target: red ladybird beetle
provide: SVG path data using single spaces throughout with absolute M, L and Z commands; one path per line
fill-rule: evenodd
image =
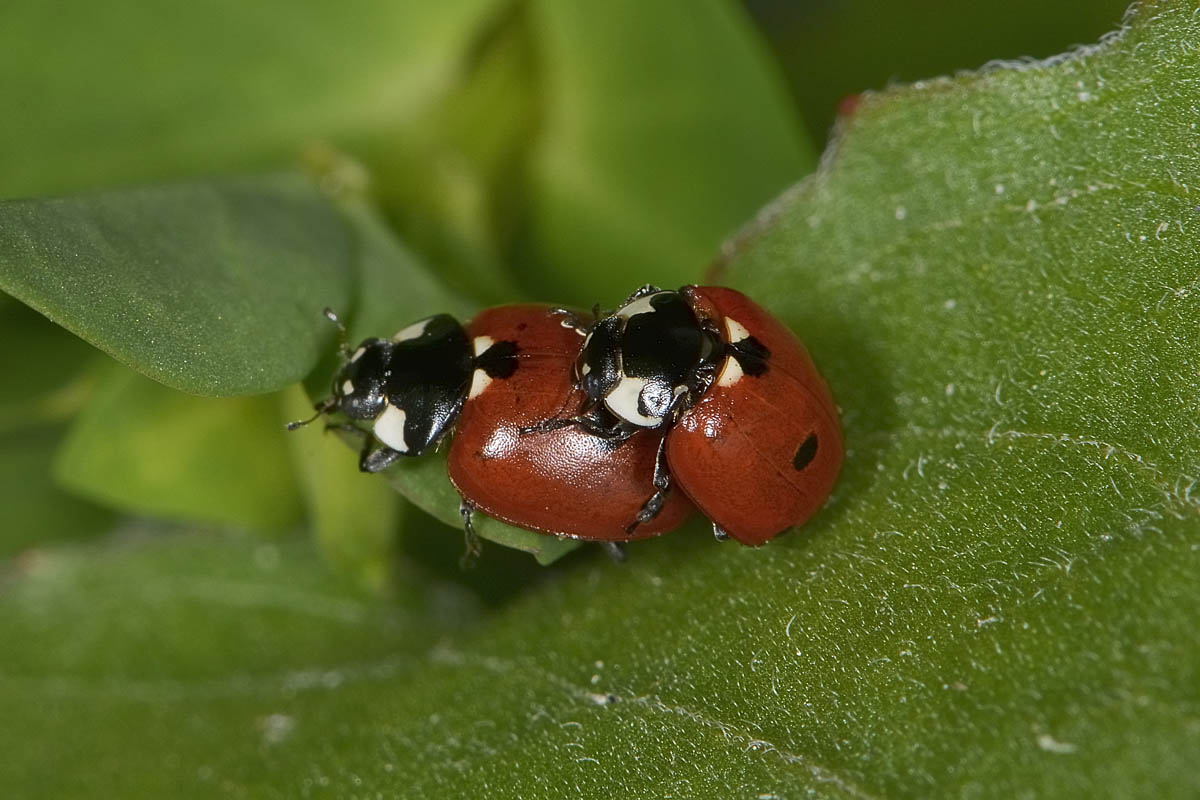
M 760 545 L 786 529 L 804 522 L 826 501 L 844 458 L 841 431 L 832 395 L 800 341 L 787 328 L 743 294 L 728 288 L 689 286 L 670 292 L 647 285 L 630 296 L 621 308 L 585 327 L 586 337 L 575 371 L 577 386 L 587 397 L 587 404 L 576 415 L 546 420 L 534 428 L 541 431 L 571 425 L 607 438 L 633 437 L 643 431 L 666 430 L 656 462 L 655 493 L 639 513 L 635 524 L 648 524 L 668 500 L 672 480 L 712 521 L 718 537 L 731 536 L 748 545 Z

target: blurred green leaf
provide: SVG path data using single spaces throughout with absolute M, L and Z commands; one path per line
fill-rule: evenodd
M 536 55 L 522 4 L 508 4 L 507 10 L 492 22 L 472 47 L 455 84 L 421 114 L 399 126 L 373 132 L 349 148 L 370 167 L 372 193 L 401 237 L 439 267 L 439 277 L 459 292 L 482 304 L 514 301 L 520 295 L 505 259 L 525 209 L 522 169 L 536 130 Z
M 402 120 L 437 94 L 449 79 L 481 20 L 495 5 L 494 0 L 447 0 L 434 4 L 355 0 L 339 4 L 223 1 L 165 6 L 145 0 L 116 0 L 102 4 L 70 0 L 66 2 L 7 4 L 0 30 L 0 172 L 0 196 L 60 193 L 92 187 L 263 166 L 292 158 L 307 141 L 353 133 Z
M 0 288 L 124 363 L 172 387 L 196 393 L 229 395 L 272 391 L 300 379 L 311 370 L 332 332 L 320 317 L 323 306 L 344 306 L 350 289 L 350 247 L 345 228 L 331 204 L 305 179 L 295 174 L 110 192 L 67 199 L 0 202 Z
M 86 402 L 93 380 L 94 366 L 103 360 L 91 346 L 21 303 L 0 293 L 0 374 L 5 378 L 0 384 L 0 432 L 24 428 L 41 423 L 65 420 Z
M 0 434 L 0 560 L 30 548 L 64 540 L 85 538 L 105 530 L 112 524 L 113 513 L 64 491 L 52 481 L 51 464 L 64 432 L 64 426 L 42 424 L 8 430 Z
M 60 795 L 311 794 L 524 797 L 928 797 L 1191 797 L 1200 792 L 1200 642 L 1194 622 L 1200 612 L 1200 509 L 1192 490 L 1200 465 L 1196 196 L 1200 175 L 1194 125 L 1200 69 L 1200 16 L 1183 0 L 1147 4 L 1120 38 L 1057 61 L 903 88 L 865 100 L 820 171 L 768 211 L 733 247 L 722 277 L 765 301 L 806 338 L 844 410 L 848 465 L 831 505 L 803 530 L 757 550 L 714 544 L 699 526 L 636 546 L 630 564 L 574 563 L 470 630 L 441 624 L 396 633 L 360 610 L 364 638 L 349 634 L 326 589 L 292 577 L 293 555 L 280 555 L 279 582 L 194 587 L 194 578 L 229 556 L 210 537 L 177 556 L 130 548 L 73 570 L 60 558 L 26 565 L 0 597 L 2 659 L 1 785 Z
M 95 397 L 75 421 L 56 459 L 56 477 L 68 488 L 94 500 L 123 510 L 173 519 L 242 526 L 267 530 L 283 530 L 297 522 L 303 509 L 295 478 L 288 466 L 288 451 L 277 396 L 206 398 L 176 392 L 125 368 L 113 364 L 95 391 Z
M 66 429 L 65 422 L 87 402 L 94 384 L 98 366 L 107 359 L 86 343 L 18 301 L 0 293 L 0 390 L 0 559 L 30 547 L 57 541 L 88 537 L 110 527 L 113 513 L 64 491 L 52 481 L 51 463 Z
M 712 257 L 719 243 L 768 199 L 807 172 L 814 162 L 781 84 L 746 18 L 733 3 L 716 0 L 657 2 L 566 3 L 534 0 L 528 8 L 542 67 L 542 126 L 531 159 L 528 250 L 520 259 L 528 284 L 550 290 L 543 298 L 589 306 L 596 302 L 613 303 L 647 281 L 673 287 L 691 280 Z

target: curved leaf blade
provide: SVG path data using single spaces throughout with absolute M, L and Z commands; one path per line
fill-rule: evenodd
M 344 306 L 350 293 L 350 245 L 340 216 L 310 182 L 297 174 L 249 179 L 235 179 L 115 191 L 73 198 L 0 202 L 0 288 L 127 365 L 171 387 L 196 394 L 229 395 L 269 392 L 305 377 L 333 333 L 320 321 L 323 306 Z

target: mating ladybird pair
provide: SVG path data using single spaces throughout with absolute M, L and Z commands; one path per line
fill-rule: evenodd
M 603 316 L 532 304 L 495 307 L 481 313 L 464 326 L 444 313 L 418 322 L 387 339 L 366 339 L 347 359 L 334 379 L 332 396 L 316 405 L 317 415 L 341 412 L 365 438 L 359 468 L 376 473 L 403 456 L 419 456 L 454 431 L 448 454 L 448 476 L 461 495 L 468 533 L 473 509 L 526 529 L 591 541 L 617 542 L 657 535 L 675 528 L 697 507 L 712 521 L 715 533 L 755 546 L 808 519 L 825 501 L 839 472 L 843 452 L 840 425 L 830 392 L 798 338 L 744 294 L 727 288 L 690 286 L 670 292 L 647 286 L 634 293 L 619 310 Z

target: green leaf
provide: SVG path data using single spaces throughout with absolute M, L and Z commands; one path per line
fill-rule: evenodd
M 747 19 L 733 3 L 722 0 L 655 2 L 560 3 L 553 0 L 534 0 L 528 8 L 543 67 L 543 117 L 537 145 L 530 154 L 530 218 L 525 269 L 529 283 L 551 291 L 545 296 L 590 307 L 594 302 L 613 303 L 647 281 L 674 287 L 691 280 L 712 257 L 719 243 L 768 199 L 807 172 L 813 162 L 778 76 L 771 69 Z
M 434 4 L 359 0 L 333 5 L 272 0 L 250 4 L 229 0 L 168 7 L 145 0 L 116 0 L 99 5 L 78 0 L 59 3 L 8 5 L 0 31 L 0 168 L 0 196 L 60 193 L 103 185 L 189 176 L 238 168 L 257 168 L 291 158 L 307 142 L 391 124 L 414 112 L 440 91 L 494 0 L 448 0 Z
M 0 202 L 0 287 L 113 357 L 162 383 L 192 393 L 230 395 L 272 391 L 306 376 L 333 333 L 320 317 L 323 306 L 345 306 L 351 282 L 349 242 L 337 212 L 307 180 L 295 174 L 274 177 L 206 182 L 112 192 L 66 199 Z
M 30 547 L 41 546 L 65 540 L 86 538 L 108 529 L 112 523 L 113 516 L 111 512 L 64 491 L 53 482 L 51 472 L 53 458 L 65 431 L 61 425 L 37 425 L 0 433 L 0 559 L 15 555 Z
M 293 473 L 288 468 L 288 451 L 277 396 L 204 398 L 179 393 L 113 364 L 97 388 L 93 399 L 75 421 L 56 459 L 56 476 L 67 488 L 105 504 L 128 511 L 174 519 L 240 526 L 268 530 L 283 530 L 297 523 L 302 506 Z

